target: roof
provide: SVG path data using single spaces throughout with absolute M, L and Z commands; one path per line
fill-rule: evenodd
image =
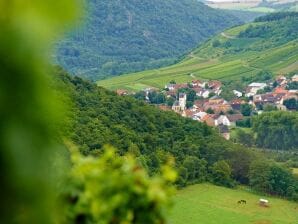
M 268 85 L 265 83 L 260 83 L 254 82 L 248 85 L 250 87 L 262 87 Z
M 240 120 L 242 120 L 243 119 L 243 115 L 241 114 L 229 114 L 231 115 L 227 115 L 227 119 L 228 118 L 230 122 L 234 122 Z
M 179 93 L 179 98 L 182 98 L 186 96 L 186 94 L 184 93 Z

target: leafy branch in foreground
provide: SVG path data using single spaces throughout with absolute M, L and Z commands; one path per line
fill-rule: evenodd
M 91 156 L 85 157 L 75 150 L 72 154 L 72 158 L 73 166 L 69 178 L 64 196 L 67 206 L 67 214 L 65 223 L 98 223 L 107 224 L 111 223 L 116 224 L 120 223 L 131 224 L 138 223 L 157 224 L 165 223 L 167 207 L 171 204 L 169 198 L 174 192 L 174 188 L 169 184 L 175 181 L 176 177 L 176 173 L 168 166 L 164 166 L 160 175 L 155 177 L 149 178 L 147 173 L 136 161 L 131 155 L 121 157 L 117 155 L 114 150 L 110 148 L 106 148 L 103 154 L 97 158 Z

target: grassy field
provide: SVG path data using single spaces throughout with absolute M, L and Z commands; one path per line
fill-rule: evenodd
M 175 199 L 175 204 L 171 214 L 170 224 L 298 224 L 298 204 L 296 203 L 280 199 L 257 195 L 249 192 L 248 190 L 242 189 L 233 190 L 208 184 L 200 184 L 198 185 L 191 186 L 179 191 Z M 258 206 L 258 200 L 263 197 L 269 200 L 270 207 L 266 208 Z M 247 201 L 246 205 L 237 203 L 237 201 L 243 199 Z
M 293 173 L 298 175 L 298 168 L 293 168 Z
M 241 78 L 243 76 L 253 76 L 261 70 L 270 70 L 276 74 L 284 72 L 298 71 L 298 39 L 279 46 L 271 47 L 265 50 L 251 50 L 258 49 L 264 45 L 264 40 L 257 38 L 239 38 L 236 36 L 250 25 L 246 25 L 235 27 L 220 34 L 208 41 L 200 47 L 196 49 L 188 55 L 180 62 L 171 66 L 159 69 L 124 75 L 105 80 L 98 81 L 98 85 L 111 89 L 124 89 L 136 91 L 149 87 L 163 88 L 169 81 L 174 80 L 179 83 L 186 82 L 196 79 L 210 79 L 225 80 L 229 79 L 233 80 Z M 230 53 L 223 47 L 214 47 L 215 40 L 223 45 L 228 41 L 234 51 Z M 259 26 L 264 23 L 251 23 L 250 26 Z M 237 48 L 248 49 L 244 51 L 234 52 Z

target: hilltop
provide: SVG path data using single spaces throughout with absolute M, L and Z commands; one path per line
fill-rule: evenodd
M 87 15 L 81 29 L 77 29 L 58 44 L 57 49 L 56 61 L 69 72 L 78 75 L 91 79 L 96 80 L 125 73 L 140 71 L 159 67 L 171 64 L 182 54 L 190 50 L 214 34 L 234 25 L 239 24 L 240 19 L 226 12 L 213 9 L 195 0 L 169 0 L 165 1 L 155 0 L 96 0 L 89 1 L 86 7 Z
M 135 91 L 150 87 L 164 88 L 165 84 L 173 80 L 179 83 L 186 82 L 197 79 L 237 80 L 243 77 L 254 77 L 259 71 L 267 70 L 276 74 L 294 72 L 298 72 L 298 27 L 297 23 L 298 13 L 275 13 L 260 18 L 251 23 L 229 29 L 210 39 L 189 54 L 177 64 L 168 67 L 131 74 L 105 80 L 99 81 L 98 85 L 111 89 L 126 89 Z

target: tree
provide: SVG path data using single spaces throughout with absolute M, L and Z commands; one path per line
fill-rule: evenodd
M 269 183 L 269 188 L 270 186 L 269 192 L 273 194 L 277 194 L 283 196 L 292 197 L 295 191 L 294 182 L 295 184 L 294 179 L 291 170 L 288 169 L 276 164 L 274 164 L 270 167 L 270 171 L 268 179 Z
M 226 161 L 222 160 L 219 161 L 214 163 L 212 167 L 211 166 L 212 179 L 213 183 L 224 186 L 229 187 L 233 187 L 234 185 L 233 181 L 231 177 L 232 171 L 229 165 Z
M 212 42 L 212 46 L 215 47 L 219 47 L 220 45 L 220 41 L 219 40 L 215 40 Z
M 236 142 L 238 142 L 249 147 L 253 146 L 254 144 L 254 136 L 252 132 L 247 132 L 239 128 L 236 130 L 236 134 L 235 138 Z
M 137 92 L 134 96 L 136 99 L 145 101 L 146 99 L 146 93 L 144 91 L 141 91 Z
M 191 182 L 196 183 L 201 182 L 206 180 L 207 172 L 206 167 L 207 163 L 205 160 L 201 160 L 198 158 L 194 156 L 187 156 L 183 162 L 183 166 L 187 171 L 187 180 Z
M 173 106 L 173 105 L 175 101 L 176 100 L 172 97 L 170 97 L 166 99 L 166 102 L 167 106 Z
M 272 112 L 267 112 L 255 117 L 253 120 L 253 129 L 256 134 L 256 145 L 260 147 L 281 150 L 296 149 L 298 144 L 298 114 L 284 111 L 274 111 Z
M 269 192 L 270 186 L 269 180 L 270 172 L 270 163 L 266 160 L 257 160 L 253 162 L 252 161 L 249 172 L 249 182 L 250 186 L 256 190 L 262 192 Z
M 297 98 L 292 98 L 284 100 L 283 105 L 284 105 L 288 108 L 286 109 L 293 110 L 298 110 L 298 100 L 295 99 Z
M 277 111 L 277 107 L 273 105 L 269 104 L 268 104 L 264 106 L 263 109 L 264 112 Z
M 214 110 L 210 108 L 209 107 L 206 111 L 206 113 L 210 114 L 214 114 Z
M 169 198 L 173 191 L 169 184 L 175 181 L 176 177 L 176 173 L 168 166 L 164 166 L 162 170 L 162 176 L 150 179 L 145 170 L 137 164 L 133 157 L 128 156 L 124 157 L 120 157 L 111 149 L 107 149 L 100 158 L 88 157 L 82 157 L 78 151 L 73 150 L 72 155 L 73 166 L 67 182 L 67 187 L 64 191 L 63 196 L 66 206 L 67 215 L 63 218 L 65 223 L 101 223 L 105 224 L 116 223 L 126 223 L 130 224 L 145 223 L 165 223 L 166 218 L 164 211 L 169 206 Z
M 247 104 L 241 104 L 240 110 L 244 117 L 245 116 L 250 116 L 252 111 L 252 106 L 246 103 Z

